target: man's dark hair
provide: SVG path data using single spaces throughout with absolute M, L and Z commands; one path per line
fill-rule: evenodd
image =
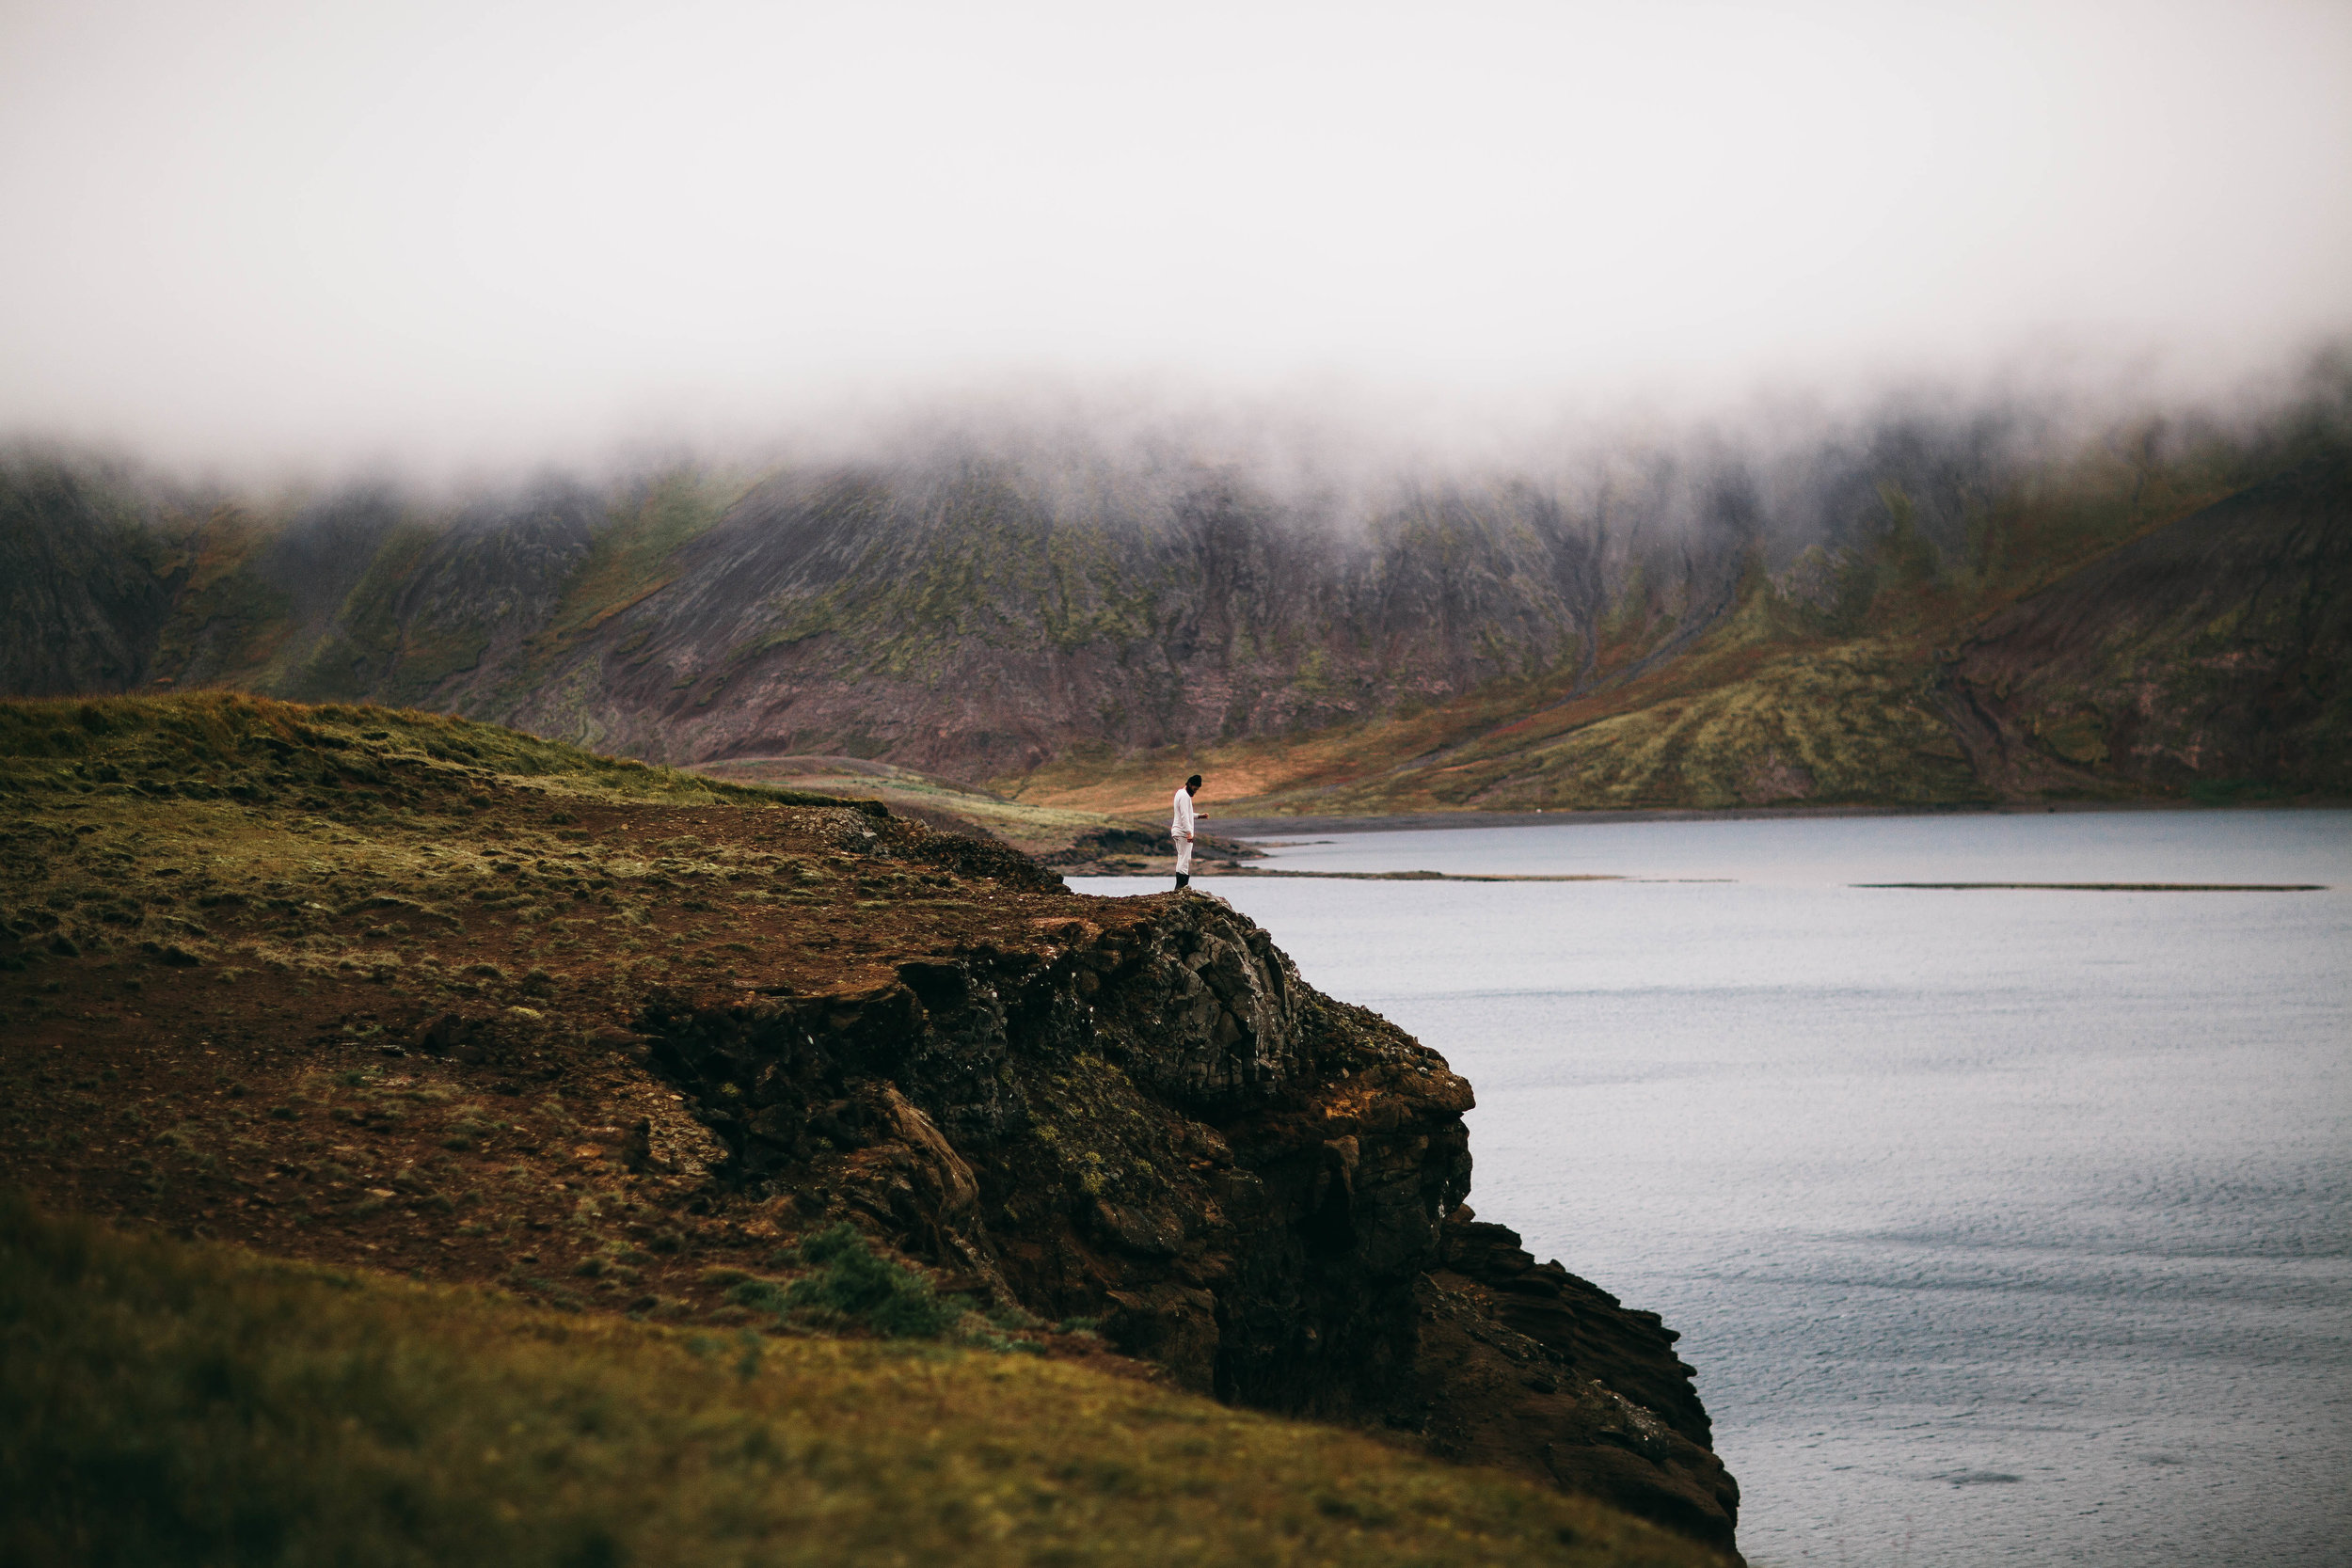
M 1196 774 L 1189 777 L 1185 782 L 1185 787 L 1192 788 L 1200 786 L 1203 783 L 1202 776 Z

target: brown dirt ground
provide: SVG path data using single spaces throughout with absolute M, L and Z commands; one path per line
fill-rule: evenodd
M 32 905 L 47 887 L 88 889 L 93 858 L 128 845 L 136 860 L 98 916 L 128 927 L 69 954 L 29 942 L 24 968 L 0 974 L 0 1179 L 50 1207 L 296 1258 L 499 1287 L 564 1307 L 733 1324 L 748 1314 L 721 1301 L 725 1269 L 783 1272 L 795 1210 L 726 1193 L 707 1173 L 723 1151 L 644 1060 L 632 1022 L 653 993 L 713 1001 L 742 990 L 814 993 L 885 985 L 903 958 L 985 948 L 1047 947 L 1073 919 L 1105 927 L 1144 918 L 1144 902 L 1023 890 L 902 856 L 879 862 L 847 847 L 876 824 L 851 809 L 729 804 L 691 807 L 558 798 L 526 787 L 498 789 L 487 808 L 440 818 L 296 812 L 135 798 L 65 802 L 43 816 L 74 847 L 10 864 L 0 899 Z M 432 1023 L 454 1012 L 502 1047 L 472 1064 L 426 1048 Z M 1145 1374 L 1086 1334 L 1035 1333 L 1052 1352 Z M 198 915 L 201 942 L 139 942 L 177 932 Z

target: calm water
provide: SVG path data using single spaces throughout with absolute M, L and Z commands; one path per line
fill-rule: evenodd
M 1316 986 L 1385 1013 L 1442 1052 L 1476 1086 L 1474 1208 L 1524 1232 L 1528 1244 L 1680 1327 L 1725 1459 L 1745 1488 L 1740 1540 L 1756 1564 L 2312 1564 L 2352 1561 L 2352 812 L 2246 812 L 1596 825 L 1346 835 L 1277 854 L 1298 868 L 1615 873 L 1656 881 L 1446 885 L 1220 879 L 1205 884 L 1268 927 Z M 2314 881 L 2329 892 L 2288 894 L 1860 890 L 1870 880 Z M 1168 886 L 1166 879 L 1089 880 L 1089 892 Z

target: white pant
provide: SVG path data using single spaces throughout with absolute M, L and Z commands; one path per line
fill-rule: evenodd
M 1185 875 L 1189 873 L 1194 845 L 1191 837 L 1180 834 L 1173 835 L 1176 858 L 1175 869 L 1177 874 Z

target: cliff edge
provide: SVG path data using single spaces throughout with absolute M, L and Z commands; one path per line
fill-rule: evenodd
M 1470 1085 L 1385 1019 L 1314 992 L 1263 930 L 1213 896 L 1189 892 L 1135 899 L 1068 898 L 1069 914 L 1032 919 L 1025 937 L 909 959 L 882 986 L 647 1007 L 648 1061 L 689 1093 L 729 1150 L 719 1179 L 812 1223 L 848 1217 L 985 1292 L 1048 1318 L 1098 1317 L 1112 1343 L 1196 1389 L 1250 1406 L 1413 1432 L 1442 1454 L 1523 1472 L 1728 1548 L 1739 1500 L 1671 1331 L 1552 1263 L 1538 1267 L 1504 1227 L 1477 1222 L 1469 1210 Z
M 432 715 L 206 697 L 0 705 L 0 1082 L 11 1119 L 0 1176 L 49 1205 L 294 1256 L 499 1287 L 561 1307 L 741 1327 L 759 1321 L 743 1301 L 808 1261 L 791 1243 L 846 1222 L 1039 1351 L 1120 1365 L 1241 1406 L 1343 1423 L 1587 1495 L 1728 1552 L 1738 1499 L 1671 1332 L 1470 1215 L 1469 1085 L 1396 1026 L 1309 988 L 1265 932 L 1209 895 L 1089 898 L 1011 850 L 867 808 L 728 787 Z

